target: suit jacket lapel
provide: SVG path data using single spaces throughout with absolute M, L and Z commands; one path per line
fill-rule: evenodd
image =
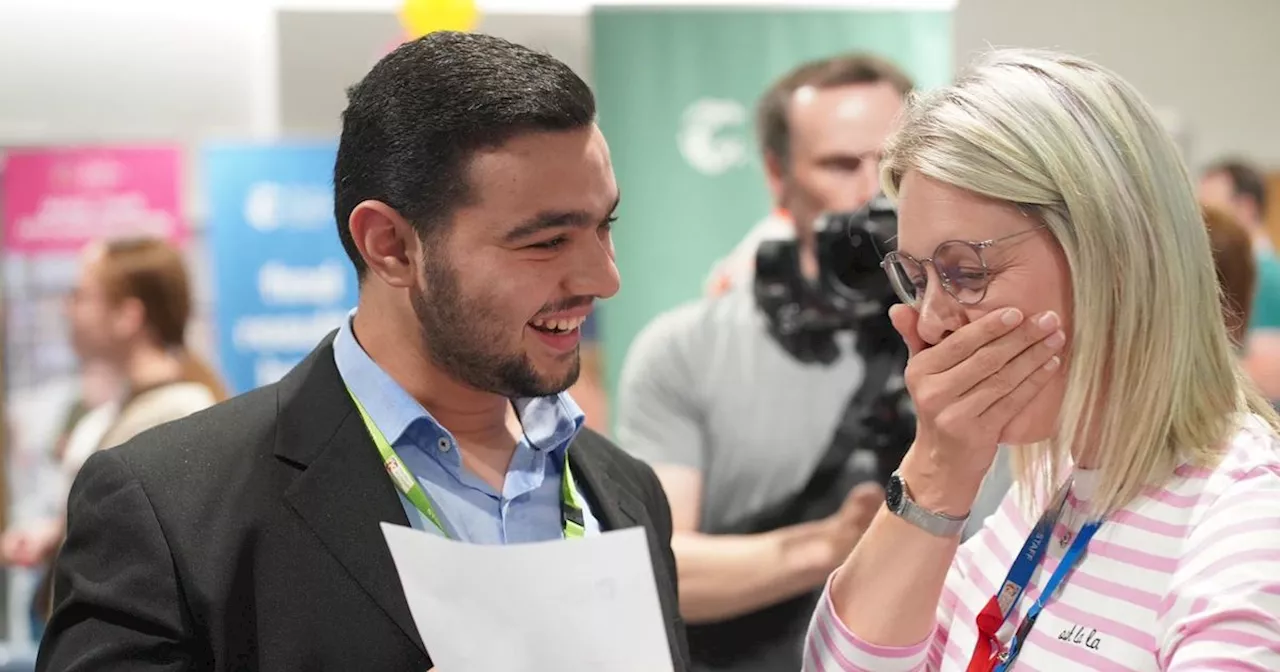
M 670 557 L 669 540 L 661 536 L 655 523 L 635 492 L 635 486 L 626 487 L 615 480 L 614 473 L 626 473 L 617 469 L 610 457 L 611 448 L 602 444 L 605 440 L 597 435 L 582 433 L 569 448 L 570 462 L 575 478 L 605 531 L 638 526 L 644 527 L 649 541 L 655 580 L 666 621 L 667 635 L 672 648 L 673 662 L 677 671 L 685 670 L 683 657 L 687 649 L 684 631 L 679 614 L 676 581 L 665 559 Z
M 398 495 L 380 462 L 377 451 L 343 385 L 334 360 L 330 337 L 281 383 L 279 432 L 276 452 L 279 457 L 304 469 L 284 495 L 287 503 L 313 531 L 325 547 L 417 647 L 426 652 L 410 612 L 394 563 L 380 528 L 380 522 L 409 525 Z
M 584 491 L 583 493 L 604 530 L 614 530 L 643 525 L 648 521 L 643 506 L 625 490 L 616 484 L 600 451 L 596 450 L 587 435 L 580 435 L 569 447 L 569 461 L 576 481 Z

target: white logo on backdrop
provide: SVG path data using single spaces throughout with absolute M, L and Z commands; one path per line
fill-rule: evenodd
M 677 138 L 679 151 L 692 168 L 706 175 L 719 175 L 748 161 L 748 144 L 744 134 L 747 126 L 748 112 L 744 104 L 732 99 L 704 98 L 695 101 L 684 110 Z
M 269 182 L 263 182 L 252 185 L 244 203 L 244 216 L 247 223 L 256 230 L 267 232 L 283 227 L 298 230 L 316 230 L 329 226 L 332 221 L 333 194 L 327 189 L 311 185 L 292 185 Z
M 257 278 L 259 294 L 266 305 L 307 305 L 326 306 L 340 302 L 346 293 L 346 268 L 336 260 L 327 260 L 318 265 L 292 266 L 276 261 L 270 261 L 260 267 Z
M 102 189 L 103 190 L 116 188 L 124 177 L 125 167 L 118 162 L 106 159 L 94 159 L 77 164 L 72 168 L 74 179 L 79 185 L 81 189 L 88 190 Z

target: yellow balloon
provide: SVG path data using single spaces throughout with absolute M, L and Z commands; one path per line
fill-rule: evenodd
M 408 34 L 408 39 L 414 39 L 433 32 L 442 30 L 467 31 L 474 29 L 478 19 L 478 11 L 475 0 L 405 0 L 400 12 L 401 23 Z

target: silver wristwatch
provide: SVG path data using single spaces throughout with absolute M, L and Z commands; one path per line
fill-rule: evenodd
M 896 470 L 891 476 L 886 488 L 886 505 L 889 510 L 911 524 L 935 536 L 948 537 L 959 535 L 964 528 L 969 516 L 958 518 L 931 511 L 920 506 L 912 500 L 905 481 Z

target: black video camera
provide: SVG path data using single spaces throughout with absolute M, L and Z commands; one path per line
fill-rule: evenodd
M 757 250 L 754 289 L 757 304 L 768 318 L 770 333 L 787 351 L 801 361 L 829 364 L 840 355 L 835 335 L 841 331 L 863 330 L 870 322 L 887 323 L 887 310 L 897 299 L 880 263 L 897 231 L 897 210 L 881 195 L 857 211 L 825 213 L 817 218 L 814 227 L 818 273 L 816 279 L 806 278 L 801 270 L 796 240 L 772 240 L 763 242 Z

